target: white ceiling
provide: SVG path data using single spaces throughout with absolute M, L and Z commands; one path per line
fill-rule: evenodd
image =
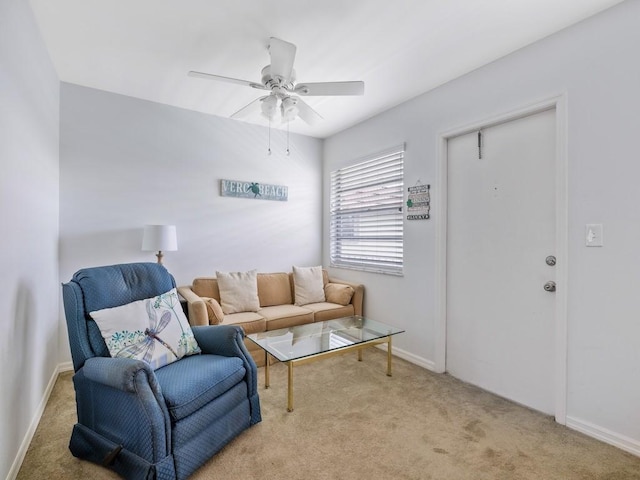
M 311 82 L 363 80 L 366 86 L 363 97 L 304 97 L 325 119 L 313 128 L 298 119 L 289 125 L 292 132 L 324 138 L 616 4 L 622 0 L 190 0 L 29 0 L 61 81 L 90 87 L 225 117 L 262 95 L 262 91 L 243 86 L 188 77 L 186 72 L 194 70 L 259 82 L 261 69 L 269 63 L 268 42 L 272 35 L 297 45 L 295 65 L 298 81 Z M 267 119 L 257 117 L 251 122 L 267 125 Z

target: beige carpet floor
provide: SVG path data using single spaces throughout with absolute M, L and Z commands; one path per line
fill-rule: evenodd
M 264 390 L 264 368 L 258 369 L 263 421 L 234 440 L 193 475 L 194 480 L 217 479 L 223 480 L 320 479 L 361 480 L 396 479 L 405 480 L 561 479 L 640 480 L 640 458 L 634 456 L 559 425 L 549 417 L 520 406 L 445 375 L 437 375 L 395 357 L 393 378 L 385 375 L 386 355 L 378 349 L 364 351 L 364 362 L 358 362 L 354 353 L 295 367 L 295 411 L 286 413 L 286 368 L 280 363 L 271 369 L 271 388 Z M 68 450 L 69 435 L 76 418 L 71 373 L 62 373 L 57 382 L 17 478 L 21 479 L 114 479 L 116 475 L 99 466 L 74 458 Z

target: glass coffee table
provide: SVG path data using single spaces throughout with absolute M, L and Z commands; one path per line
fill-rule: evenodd
M 288 385 L 287 408 L 289 412 L 293 411 L 293 366 L 303 364 L 354 350 L 358 351 L 358 360 L 362 361 L 362 349 L 379 344 L 387 343 L 387 375 L 392 376 L 392 336 L 404 332 L 404 330 L 360 316 L 352 316 L 247 335 L 248 339 L 260 346 L 265 352 L 265 388 L 269 388 L 269 355 L 287 364 L 288 370 Z

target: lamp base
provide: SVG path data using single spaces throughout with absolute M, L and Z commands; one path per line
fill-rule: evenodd
M 162 261 L 163 255 L 162 251 L 158 251 L 158 253 L 156 255 L 158 264 L 162 264 Z

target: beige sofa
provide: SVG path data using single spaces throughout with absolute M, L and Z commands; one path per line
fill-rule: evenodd
M 257 288 L 260 307 L 257 312 L 241 312 L 224 315 L 220 307 L 220 291 L 216 277 L 200 277 L 194 279 L 192 285 L 178 287 L 178 292 L 187 302 L 190 325 L 233 324 L 241 326 L 247 334 L 267 331 L 354 315 L 362 315 L 364 286 L 330 278 L 327 272 L 323 270 L 323 279 L 326 301 L 299 306 L 294 304 L 295 294 L 293 274 L 285 272 L 257 274 Z M 258 365 L 264 365 L 264 353 L 259 347 L 245 338 L 245 344 Z M 348 299 L 351 289 L 353 294 Z

